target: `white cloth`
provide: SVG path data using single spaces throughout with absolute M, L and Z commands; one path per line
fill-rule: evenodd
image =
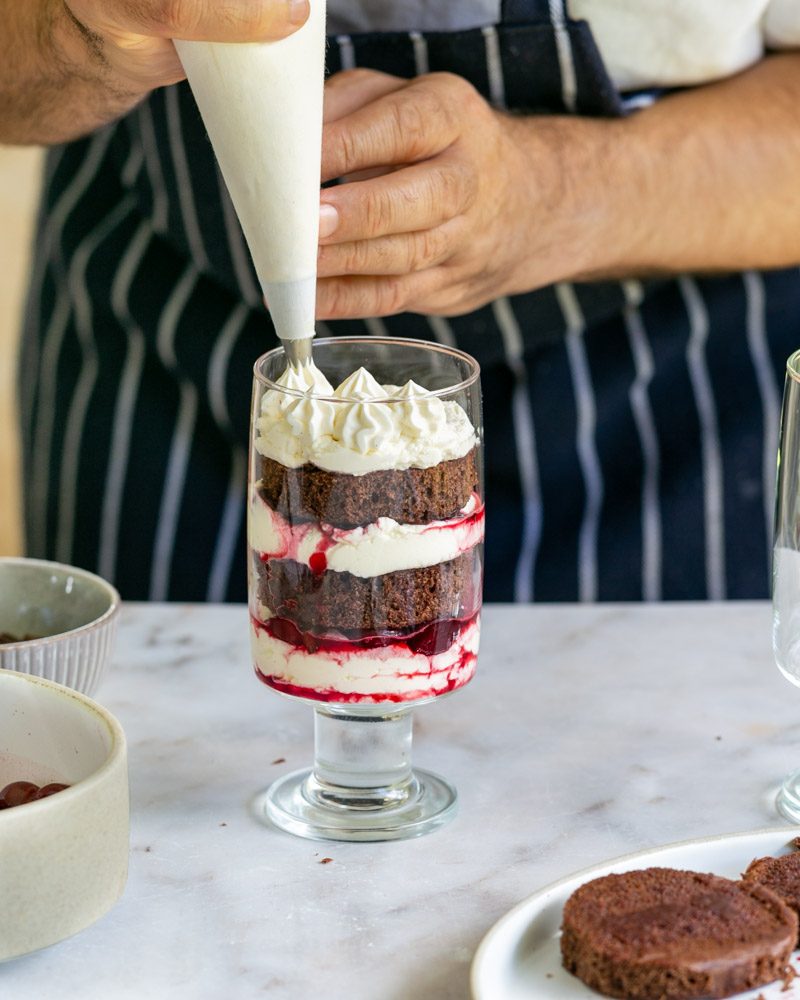
M 800 48 L 800 0 L 567 0 L 570 16 L 588 21 L 613 80 L 623 91 L 640 87 L 691 85 L 729 76 L 760 60 L 767 48 Z M 330 32 L 352 32 L 374 30 L 454 30 L 497 22 L 499 18 L 500 0 L 327 0 Z

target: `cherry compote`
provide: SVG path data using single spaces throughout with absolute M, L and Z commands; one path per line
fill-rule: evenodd
M 7 784 L 0 792 L 0 810 L 10 808 L 48 797 L 69 787 L 69 785 L 61 783 L 50 783 L 41 787 L 29 781 L 20 780 Z

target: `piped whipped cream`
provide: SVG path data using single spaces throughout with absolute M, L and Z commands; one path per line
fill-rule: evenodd
M 296 368 L 290 366 L 275 382 L 291 392 L 268 390 L 263 396 L 260 415 L 257 420 L 256 448 L 263 455 L 293 469 L 309 463 L 327 471 L 357 475 L 382 470 L 403 470 L 411 468 L 428 468 L 447 460 L 463 457 L 477 444 L 476 432 L 463 408 L 454 400 L 443 400 L 410 380 L 402 387 L 379 384 L 365 368 L 359 368 L 334 389 L 320 370 L 312 363 Z
M 401 524 L 388 516 L 362 527 L 343 529 L 323 524 L 306 522 L 293 525 L 268 506 L 254 489 L 251 498 L 251 509 L 248 523 L 249 545 L 264 559 L 290 559 L 308 566 L 315 571 L 321 566 L 335 572 L 347 572 L 361 578 L 370 578 L 394 572 L 431 566 L 454 559 L 484 539 L 484 511 L 477 494 L 473 494 L 466 506 L 455 518 L 423 524 Z

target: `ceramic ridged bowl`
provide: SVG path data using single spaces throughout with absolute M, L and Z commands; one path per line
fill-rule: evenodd
M 40 786 L 55 781 L 71 786 L 42 799 L 0 810 L 0 962 L 52 945 L 84 929 L 108 911 L 122 894 L 127 876 L 129 845 L 129 798 L 125 734 L 116 719 L 89 698 L 48 681 L 11 672 L 0 672 L 0 789 L 13 782 L 27 780 Z
M 116 630 L 120 599 L 116 589 L 100 577 L 87 571 L 58 563 L 24 558 L 0 558 L 0 634 L 8 634 L 21 640 L 0 644 L 0 668 L 45 678 L 90 695 L 95 692 L 111 654 Z

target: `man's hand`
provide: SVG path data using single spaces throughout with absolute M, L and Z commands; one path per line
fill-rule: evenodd
M 287 36 L 303 24 L 309 13 L 309 0 L 62 0 L 66 12 L 84 38 L 91 57 L 103 63 L 121 85 L 144 92 L 182 79 L 184 74 L 171 39 L 228 42 L 240 42 L 273 40 Z
M 275 39 L 290 35 L 307 20 L 310 0 L 18 0 L 0 4 L 0 36 L 4 41 L 4 59 L 0 65 L 0 142 L 39 143 L 46 144 L 77 138 L 125 113 L 154 88 L 177 82 L 185 76 L 171 38 L 239 43 Z
M 449 315 L 471 311 L 502 295 L 529 291 L 558 281 L 779 267 L 800 263 L 800 114 L 800 53 L 775 54 L 735 77 L 676 93 L 624 120 L 509 114 L 493 110 L 467 82 L 447 74 L 434 74 L 407 81 L 365 70 L 343 72 L 328 83 L 322 179 L 343 178 L 346 183 L 324 190 L 321 197 L 318 311 L 319 318 L 379 316 L 405 311 Z
M 451 74 L 433 74 L 408 81 L 367 70 L 354 70 L 334 76 L 327 88 L 322 180 L 344 177 L 348 182 L 322 192 L 318 309 L 320 318 L 352 317 L 410 311 L 450 315 L 473 310 L 496 297 L 557 279 L 566 254 L 572 254 L 571 266 L 583 266 L 551 203 L 563 186 L 560 157 L 554 156 L 547 121 L 543 120 L 538 144 L 528 121 L 493 110 L 468 82 Z M 534 274 L 530 269 L 530 260 L 540 260 Z

